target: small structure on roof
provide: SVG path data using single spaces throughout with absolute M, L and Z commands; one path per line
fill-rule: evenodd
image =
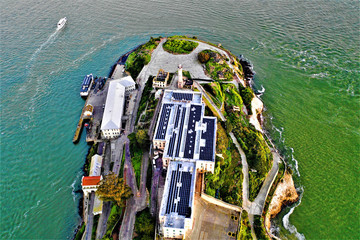
M 168 82 L 169 78 L 169 72 L 165 72 L 163 69 L 159 69 L 158 73 L 156 77 L 154 77 L 153 82 L 153 87 L 156 88 L 163 88 L 167 87 Z

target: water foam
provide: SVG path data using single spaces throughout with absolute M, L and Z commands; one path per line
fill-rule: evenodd
M 291 215 L 294 211 L 296 207 L 300 205 L 304 190 L 303 186 L 301 186 L 295 190 L 300 193 L 299 199 L 298 201 L 282 219 L 283 225 L 287 231 L 288 230 L 291 234 L 294 234 L 296 238 L 300 240 L 304 240 L 305 236 L 297 231 L 297 228 L 293 225 L 291 224 L 289 219 Z M 272 129 L 278 132 L 279 136 L 277 141 L 283 146 L 286 152 L 288 152 L 290 148 L 291 152 L 288 157 L 290 159 L 291 157 L 292 168 L 295 174 L 299 177 L 300 177 L 300 173 L 298 167 L 298 161 L 295 159 L 294 154 L 294 149 L 291 147 L 287 147 L 285 144 L 285 139 L 283 136 L 284 127 L 276 128 L 272 122 L 274 118 L 271 114 L 269 117 Z
M 27 65 L 26 66 L 27 69 L 30 70 L 33 64 L 33 63 L 37 58 L 42 49 L 47 46 L 51 44 L 55 41 L 56 37 L 57 37 L 58 31 L 56 30 L 55 32 L 51 34 L 45 42 L 41 44 L 39 48 L 37 48 L 35 52 L 32 55 L 29 60 Z
M 304 190 L 303 187 L 299 187 L 301 188 L 296 189 L 299 193 L 300 191 L 300 196 L 298 201 L 283 218 L 282 220 L 283 222 L 283 226 L 290 232 L 295 235 L 296 238 L 300 240 L 305 240 L 305 235 L 298 232 L 296 227 L 295 226 L 291 224 L 289 219 L 291 215 L 297 206 L 299 206 L 301 203 L 302 198 Z

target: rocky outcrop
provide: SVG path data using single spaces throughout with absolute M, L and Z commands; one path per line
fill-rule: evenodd
M 259 117 L 261 120 L 261 114 L 263 110 L 263 103 L 255 94 L 251 102 L 251 106 L 252 114 L 250 117 L 249 121 L 255 128 L 257 130 L 263 133 L 262 127 L 261 126 L 261 122 L 259 121 Z
M 292 178 L 292 175 L 288 173 L 285 173 L 284 178 L 281 180 L 276 189 L 270 204 L 265 220 L 265 225 L 268 233 L 271 233 L 271 219 L 275 217 L 283 208 L 299 200 L 299 196 L 294 185 L 294 182 Z

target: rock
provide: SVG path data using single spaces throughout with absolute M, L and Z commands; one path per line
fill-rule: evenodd
M 263 132 L 261 125 L 261 124 L 258 119 L 258 115 L 259 115 L 262 113 L 263 109 L 263 104 L 261 100 L 258 97 L 254 96 L 251 102 L 252 114 L 250 117 L 250 123 L 254 126 L 256 130 L 260 131 L 262 134 Z
M 271 219 L 275 217 L 283 208 L 299 200 L 299 196 L 294 185 L 294 182 L 290 173 L 285 173 L 284 177 L 278 185 L 276 189 L 270 204 L 269 207 L 268 211 L 265 218 L 265 225 L 269 234 L 271 231 Z

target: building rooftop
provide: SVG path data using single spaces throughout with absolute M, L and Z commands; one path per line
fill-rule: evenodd
M 199 159 L 202 160 L 213 161 L 215 158 L 214 154 L 215 152 L 216 143 L 215 139 L 216 133 L 216 118 L 214 117 L 203 117 L 203 122 L 205 125 L 204 129 L 202 130 L 200 144 L 200 154 Z
M 160 69 L 155 79 L 153 80 L 158 81 L 162 81 L 163 83 L 166 79 L 169 73 L 164 71 L 163 69 Z
M 91 158 L 90 171 L 89 175 L 92 176 L 100 176 L 101 172 L 102 161 L 102 157 L 100 155 L 96 154 Z
M 215 157 L 216 117 L 204 117 L 205 107 L 201 100 L 202 96 L 200 92 L 184 91 L 176 91 L 166 90 L 164 94 L 162 107 L 155 132 L 154 140 L 162 140 L 166 141 L 164 152 L 164 157 L 176 160 L 199 160 L 214 161 Z
M 176 228 L 183 228 L 185 218 L 190 218 L 192 213 L 192 206 L 194 198 L 194 191 L 196 172 L 196 168 L 195 163 L 189 162 L 182 162 L 172 161 L 169 166 L 167 174 L 162 203 L 161 204 L 160 215 L 165 217 L 165 227 L 170 226 Z
M 82 179 L 82 186 L 89 186 L 98 185 L 101 180 L 101 176 L 84 176 Z
M 129 87 L 135 85 L 135 82 L 131 76 L 128 76 L 124 77 L 120 79 L 119 78 L 119 83 L 125 87 Z
M 119 82 L 122 80 L 114 80 L 109 83 L 109 87 L 107 96 L 106 101 L 103 117 L 101 126 L 101 130 L 112 129 L 120 129 L 121 127 L 121 121 L 123 113 L 124 108 L 125 92 L 125 87 Z

